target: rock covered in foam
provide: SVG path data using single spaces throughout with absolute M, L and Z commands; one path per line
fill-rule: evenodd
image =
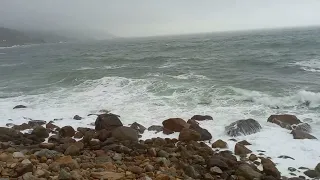
M 291 127 L 295 130 L 303 131 L 304 132 L 310 133 L 312 130 L 311 126 L 307 123 L 303 122 L 305 123 L 301 123 L 297 125 L 294 125 Z
M 256 120 L 252 119 L 247 119 L 243 120 L 239 120 L 230 124 L 231 125 L 226 126 L 225 129 L 226 133 L 230 136 L 234 136 L 232 137 L 243 135 L 248 135 L 256 133 L 260 131 L 262 127 L 261 126 Z
M 294 130 L 290 133 L 292 134 L 294 139 L 317 139 L 317 138 L 313 136 L 306 132 L 298 130 Z

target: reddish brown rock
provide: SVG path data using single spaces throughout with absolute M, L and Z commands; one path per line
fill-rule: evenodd
M 173 134 L 174 132 L 174 131 L 164 128 L 163 129 L 163 133 L 167 135 Z
M 69 126 L 66 126 L 62 127 L 59 131 L 59 135 L 62 137 L 73 137 L 75 135 L 75 131 L 73 127 Z
M 285 128 L 290 130 L 293 128 L 290 126 L 295 125 L 296 125 L 302 122 L 294 115 L 286 114 L 282 114 L 280 115 L 271 115 L 268 119 L 267 121 L 273 123 L 274 123 L 278 125 L 283 128 Z
M 163 127 L 167 129 L 175 132 L 179 132 L 184 128 L 189 128 L 190 125 L 187 122 L 180 118 L 170 118 L 172 119 L 168 119 L 162 122 L 163 126 Z
M 236 155 L 243 155 L 251 153 L 252 151 L 247 148 L 243 145 L 239 143 L 236 143 L 235 147 L 235 151 L 234 149 Z
M 179 141 L 187 141 L 185 142 L 192 141 L 199 141 L 201 137 L 201 135 L 197 132 L 191 129 L 184 128 L 184 130 L 183 128 L 179 135 Z
M 46 124 L 46 128 L 49 129 L 53 129 L 60 128 L 52 123 L 54 122 L 48 122 L 50 123 Z

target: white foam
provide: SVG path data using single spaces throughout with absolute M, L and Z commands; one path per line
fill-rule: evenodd
M 300 66 L 300 69 L 305 70 L 303 71 L 316 72 L 320 72 L 320 60 L 318 59 L 311 59 L 313 60 L 301 61 L 294 63 L 294 65 Z
M 255 91 L 246 90 L 244 89 L 231 87 L 231 88 L 235 93 L 236 91 L 236 95 L 234 95 L 234 98 L 238 100 L 249 101 L 268 106 L 273 107 L 287 107 L 300 106 L 306 104 L 304 103 L 309 103 L 308 106 L 313 108 L 318 107 L 320 106 L 320 93 L 319 93 L 303 90 L 291 93 L 291 95 L 287 96 L 281 96 L 275 97 L 261 92 Z
M 25 63 L 14 63 L 12 64 L 0 64 L 0 67 L 12 67 L 22 65 Z
M 312 168 L 320 161 L 319 157 L 320 145 L 318 141 L 310 140 L 294 140 L 287 130 L 281 128 L 275 125 L 267 123 L 267 119 L 271 114 L 287 112 L 297 114 L 300 119 L 314 119 L 310 122 L 314 131 L 311 133 L 320 139 L 320 122 L 315 120 L 320 119 L 320 114 L 307 109 L 291 108 L 285 110 L 268 108 L 269 104 L 286 106 L 286 103 L 297 104 L 299 101 L 310 100 L 312 106 L 319 106 L 320 101 L 320 97 L 319 93 L 304 91 L 300 91 L 291 96 L 285 97 L 275 97 L 256 91 L 252 91 L 241 89 L 233 89 L 232 93 L 225 93 L 229 88 L 201 87 L 195 87 L 185 88 L 184 85 L 172 84 L 154 78 L 148 79 L 129 79 L 121 77 L 106 77 L 96 80 L 89 80 L 73 88 L 63 88 L 53 92 L 49 92 L 45 94 L 11 97 L 0 99 L 0 125 L 3 126 L 9 122 L 16 124 L 21 124 L 27 120 L 23 117 L 31 118 L 37 120 L 43 120 L 50 121 L 54 119 L 63 119 L 53 122 L 59 126 L 71 125 L 76 128 L 82 126 L 86 126 L 95 121 L 96 116 L 87 116 L 87 114 L 96 113 L 102 109 L 110 110 L 112 113 L 119 114 L 123 123 L 128 124 L 136 121 L 146 126 L 161 124 L 164 119 L 175 117 L 180 117 L 186 120 L 196 114 L 207 114 L 213 116 L 214 121 L 201 122 L 201 125 L 213 134 L 213 140 L 222 139 L 227 141 L 230 137 L 225 136 L 224 129 L 225 126 L 236 120 L 247 118 L 253 118 L 259 121 L 264 128 L 262 132 L 252 135 L 238 138 L 239 140 L 245 139 L 254 144 L 250 147 L 253 151 L 260 150 L 265 150 L 267 155 L 273 158 L 273 160 L 280 164 L 277 167 L 285 173 L 288 166 L 297 167 L 304 166 Z M 177 133 L 167 136 L 160 133 L 146 132 L 142 138 L 148 138 L 157 136 L 168 137 L 178 137 Z M 285 160 L 276 158 L 281 155 L 287 155 L 297 159 L 294 161 Z M 29 107 L 25 109 L 11 109 L 18 104 L 23 104 Z M 79 121 L 72 119 L 75 114 L 85 118 Z M 231 151 L 235 142 L 228 141 Z M 254 102 L 247 102 L 248 99 Z M 12 118 L 12 122 L 7 120 Z

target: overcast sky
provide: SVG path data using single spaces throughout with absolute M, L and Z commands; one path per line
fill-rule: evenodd
M 106 31 L 118 36 L 146 36 L 172 34 L 180 34 L 217 31 L 236 30 L 299 26 L 320 25 L 320 0 L 0 0 L 0 26 L 19 27 L 23 27 L 39 29 L 59 30 L 70 29 L 78 30 L 85 29 L 92 29 Z

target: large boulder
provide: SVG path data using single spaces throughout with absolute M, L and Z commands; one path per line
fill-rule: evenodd
M 187 141 L 185 142 L 192 141 L 199 141 L 201 136 L 199 133 L 191 129 L 184 128 L 180 133 L 178 138 L 180 142 L 181 141 Z
M 66 126 L 62 127 L 59 131 L 59 135 L 62 137 L 73 137 L 75 135 L 75 131 L 73 127 L 69 126 Z
M 277 124 L 278 125 L 283 128 L 289 129 L 290 130 L 292 129 L 292 125 L 296 125 L 302 122 L 294 115 L 286 114 L 282 114 L 280 115 L 271 115 L 268 119 L 267 121 L 273 123 Z
M 31 134 L 32 134 L 38 137 L 39 138 L 45 138 L 49 137 L 49 133 L 48 133 L 47 129 L 41 126 L 38 126 L 34 128 Z
M 107 114 L 102 114 L 98 115 L 98 116 L 95 122 L 95 130 L 100 130 L 104 129 L 111 130 L 124 125 L 122 123 L 118 116 L 114 114 L 109 113 Z
M 180 118 L 172 118 L 168 119 L 162 122 L 164 128 L 175 132 L 181 132 L 181 130 L 185 128 L 189 128 L 190 125 L 187 122 Z
M 306 132 L 298 130 L 294 130 L 290 133 L 292 134 L 294 139 L 317 139 L 317 138 L 313 136 Z
M 210 140 L 212 139 L 212 137 L 211 133 L 207 130 L 199 126 L 199 124 L 194 120 L 188 120 L 188 124 L 190 124 L 189 130 L 190 129 L 191 129 L 199 133 L 200 135 L 200 139 L 201 141 Z
M 211 116 L 207 115 L 194 115 L 194 116 L 190 118 L 193 120 L 201 121 L 206 120 L 213 120 L 213 118 Z
M 138 132 L 135 130 L 129 127 L 123 126 L 121 126 L 117 128 L 112 131 L 112 137 L 117 138 L 115 139 L 123 140 L 138 141 Z
M 29 125 L 32 127 L 41 126 L 47 123 L 45 122 L 47 121 L 41 120 L 32 120 L 28 122 L 28 126 Z
M 256 133 L 260 131 L 262 127 L 261 126 L 256 120 L 252 119 L 247 119 L 243 120 L 239 120 L 230 124 L 231 125 L 226 126 L 225 129 L 226 133 L 230 136 L 234 136 L 232 137 L 243 135 L 248 135 Z

